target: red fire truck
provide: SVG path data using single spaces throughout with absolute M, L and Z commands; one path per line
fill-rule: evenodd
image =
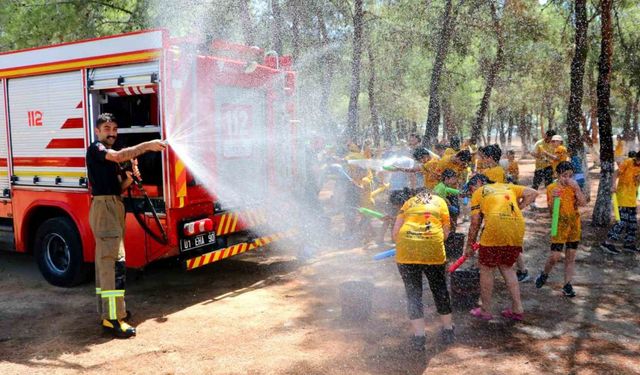
M 94 140 L 93 125 L 101 112 L 114 113 L 119 123 L 118 140 L 122 147 L 169 136 L 170 129 L 181 129 L 185 122 L 198 118 L 197 125 L 208 127 L 212 147 L 209 163 L 212 173 L 232 184 L 240 184 L 236 170 L 262 183 L 255 185 L 265 193 L 287 186 L 297 172 L 293 143 L 296 139 L 294 95 L 295 74 L 291 70 L 291 59 L 267 53 L 257 48 L 216 41 L 206 46 L 171 37 L 166 30 L 148 30 L 0 54 L 0 98 L 4 111 L 0 119 L 0 228 L 17 252 L 33 252 L 44 278 L 56 286 L 72 286 L 86 280 L 94 257 L 94 239 L 88 223 L 90 200 L 85 158 L 86 148 Z M 265 213 L 256 205 L 225 207 L 191 175 L 189 168 L 171 148 L 162 153 L 144 154 L 138 161 L 143 180 L 143 189 L 133 188 L 125 197 L 127 210 L 125 243 L 128 267 L 140 268 L 159 258 L 180 257 L 187 269 L 192 269 L 260 247 L 283 237 L 284 233 L 256 233 L 251 229 L 265 224 Z M 277 151 L 266 142 L 247 142 L 248 137 L 274 138 L 292 143 L 292 147 L 279 147 Z

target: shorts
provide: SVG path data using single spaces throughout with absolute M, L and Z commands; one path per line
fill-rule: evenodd
M 579 216 L 568 217 L 564 217 L 560 216 L 558 224 L 558 230 L 557 235 L 551 237 L 551 244 L 562 244 L 566 243 L 579 242 L 581 238 L 581 221 Z
M 522 251 L 522 247 L 518 246 L 485 246 L 481 245 L 478 251 L 479 255 L 479 263 L 484 266 L 489 267 L 506 266 L 510 267 L 514 265 L 518 257 Z
M 535 170 L 533 180 L 533 186 L 532 184 L 533 189 L 537 190 L 539 185 L 544 182 L 545 187 L 549 185 L 553 182 L 553 172 L 554 174 L 553 167 L 549 166 L 544 168 Z
M 552 251 L 559 252 L 563 251 L 565 246 L 566 246 L 566 250 L 577 250 L 579 242 L 566 242 L 566 244 L 564 243 L 552 243 L 551 246 L 550 250 Z

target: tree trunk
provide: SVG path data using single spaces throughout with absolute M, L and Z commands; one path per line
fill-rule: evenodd
M 633 104 L 633 100 L 630 91 L 625 97 L 625 108 L 623 118 L 623 129 L 622 133 L 624 141 L 630 141 L 632 138 L 631 115 Z
M 589 93 L 590 97 L 590 126 L 592 134 L 591 135 L 592 141 L 594 145 L 597 145 L 599 141 L 598 126 L 597 96 L 596 89 L 595 90 L 596 85 L 594 81 L 593 75 L 593 71 L 594 70 L 590 69 L 589 80 L 589 85 L 590 89 Z
M 425 133 L 423 139 L 423 144 L 429 147 L 437 140 L 440 118 L 439 87 L 441 74 L 443 69 L 447 54 L 450 40 L 453 33 L 454 25 L 453 19 L 455 18 L 452 9 L 452 0 L 446 0 L 444 13 L 442 19 L 442 24 L 438 41 L 437 49 L 431 77 L 429 93 L 429 105 Z
M 383 137 L 385 142 L 385 146 L 391 144 L 393 140 L 392 133 L 393 133 L 392 129 L 393 123 L 387 119 L 385 119 L 383 123 Z
M 501 148 L 505 148 L 506 138 L 506 134 L 505 119 L 502 115 L 498 118 L 498 122 L 499 128 L 498 126 L 499 134 L 499 141 Z
M 329 50 L 330 41 L 325 21 L 323 15 L 322 10 L 319 6 L 316 11 L 323 53 L 322 80 L 320 102 L 320 111 L 322 126 L 323 129 L 330 132 L 337 130 L 335 129 L 330 129 L 329 102 L 333 77 L 334 75 L 334 57 L 332 51 Z
M 371 39 L 368 44 L 369 72 L 368 88 L 369 106 L 371 117 L 371 121 L 373 140 L 375 146 L 379 146 L 380 142 L 379 119 L 379 115 L 377 109 L 375 98 L 375 91 L 376 75 L 374 53 L 372 45 L 373 45 L 373 41 Z
M 451 104 L 447 98 L 443 97 L 441 101 L 444 127 L 446 139 L 449 140 L 457 134 L 457 129 L 455 125 L 455 122 L 453 118 L 453 112 Z
M 274 39 L 273 47 L 280 57 L 283 53 L 283 26 L 284 22 L 283 20 L 281 8 L 278 0 L 271 0 L 271 7 L 273 18 L 274 18 L 272 26 L 272 35 Z
M 497 51 L 495 60 L 491 66 L 487 78 L 485 90 L 472 129 L 471 136 L 472 140 L 476 140 L 480 137 L 483 122 L 488 109 L 492 89 L 498 74 L 502 66 L 504 42 L 500 20 L 497 13 L 496 7 L 494 2 L 490 1 L 491 14 L 497 39 Z
M 582 115 L 583 85 L 586 59 L 588 50 L 587 39 L 588 23 L 587 19 L 586 0 L 575 0 L 574 7 L 575 31 L 575 50 L 571 66 L 571 72 L 570 95 L 567 113 L 567 122 L 568 148 L 569 152 L 572 156 L 583 155 L 584 145 L 580 130 Z
M 519 114 L 518 119 L 518 132 L 520 136 L 522 144 L 522 153 L 524 156 L 527 152 L 526 146 L 527 142 L 527 135 L 524 112 L 523 111 Z
M 601 167 L 600 182 L 592 217 L 592 225 L 600 227 L 608 226 L 610 222 L 611 210 L 611 180 L 613 172 L 614 160 L 610 108 L 610 85 L 613 49 L 612 24 L 611 14 L 612 6 L 612 0 L 601 0 L 601 49 L 598 67 L 597 98 L 599 132 L 601 136 L 600 143 L 600 155 Z
M 487 116 L 486 139 L 486 144 L 491 144 L 491 133 L 493 129 L 493 119 L 491 114 L 492 113 L 488 111 Z
M 300 39 L 300 13 L 298 10 L 298 3 L 293 1 L 292 18 L 292 45 L 293 51 L 292 55 L 293 61 L 297 61 L 300 55 L 300 50 L 301 46 Z
M 509 115 L 508 122 L 507 141 L 507 145 L 510 149 L 512 145 L 512 137 L 514 125 L 514 120 L 513 115 L 511 112 Z
M 639 118 L 639 107 L 640 95 L 640 91 L 639 89 L 636 93 L 632 111 L 633 113 L 633 122 L 632 126 L 633 130 L 633 136 L 632 138 L 635 143 L 639 140 L 638 126 L 640 125 L 638 124 Z
M 237 4 L 238 4 L 243 35 L 245 44 L 252 47 L 255 43 L 255 28 L 254 30 L 251 14 L 249 10 L 249 0 L 239 0 Z
M 355 10 L 353 16 L 354 33 L 353 42 L 353 54 L 351 68 L 351 74 L 350 97 L 348 109 L 347 134 L 350 138 L 354 138 L 358 127 L 358 98 L 360 91 L 360 75 L 361 65 L 362 45 L 363 23 L 363 0 L 355 0 Z

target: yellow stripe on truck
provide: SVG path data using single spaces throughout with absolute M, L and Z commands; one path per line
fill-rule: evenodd
M 185 198 L 187 195 L 187 186 L 186 169 L 184 163 L 179 159 L 177 159 L 175 165 L 176 192 L 176 197 L 178 197 L 178 208 L 184 207 L 185 203 Z
M 226 258 L 259 248 L 275 241 L 291 236 L 295 232 L 291 231 L 288 231 L 258 238 L 249 243 L 241 243 L 225 248 L 216 250 L 212 252 L 187 260 L 186 265 L 187 270 L 192 270 Z

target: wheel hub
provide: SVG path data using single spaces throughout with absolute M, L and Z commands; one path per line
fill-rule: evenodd
M 45 259 L 49 268 L 57 273 L 62 274 L 68 270 L 71 258 L 70 250 L 64 238 L 56 233 L 51 233 L 46 235 L 44 241 L 45 247 L 44 251 L 45 253 Z

